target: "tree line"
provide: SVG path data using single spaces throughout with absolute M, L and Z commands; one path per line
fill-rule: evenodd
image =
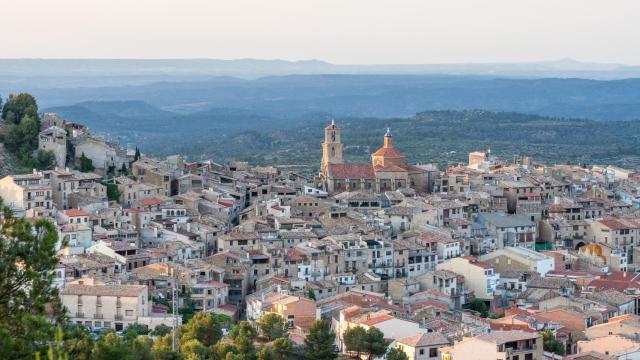
M 27 93 L 21 93 L 16 95 L 11 94 L 2 107 L 2 113 L 1 117 L 5 125 L 5 130 L 2 135 L 2 141 L 6 149 L 17 158 L 18 164 L 21 168 L 29 170 L 33 168 L 42 169 L 52 169 L 55 165 L 55 155 L 50 151 L 38 150 L 38 139 L 41 128 L 41 121 L 38 112 L 38 107 L 35 98 L 31 95 Z

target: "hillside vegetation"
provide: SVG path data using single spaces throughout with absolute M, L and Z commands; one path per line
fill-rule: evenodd
M 342 130 L 346 157 L 351 160 L 368 161 L 370 153 L 380 146 L 385 127 L 390 126 L 396 137 L 397 146 L 404 150 L 411 161 L 421 163 L 434 162 L 442 164 L 465 161 L 468 151 L 488 148 L 507 158 L 520 155 L 551 162 L 610 163 L 625 166 L 640 166 L 640 121 L 613 121 L 603 122 L 581 119 L 564 119 L 517 113 L 468 110 L 464 111 L 429 111 L 402 118 L 337 117 L 337 121 Z M 118 102 L 112 105 L 92 102 L 53 109 L 71 120 L 85 124 L 95 131 L 105 133 L 124 144 L 137 145 L 149 153 L 159 155 L 182 153 L 193 159 L 212 157 L 222 160 L 241 159 L 260 164 L 294 164 L 318 165 L 323 128 L 328 122 L 328 115 L 320 113 L 287 116 L 267 115 L 242 109 L 220 108 L 188 114 L 179 114 L 158 110 L 142 102 Z

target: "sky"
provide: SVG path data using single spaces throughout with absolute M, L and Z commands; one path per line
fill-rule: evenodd
M 1 20 L 0 58 L 202 58 L 233 59 L 244 58 L 296 60 L 317 59 L 339 64 L 407 64 L 528 62 L 569 58 L 581 61 L 640 65 L 640 28 L 637 23 L 640 6 L 639 0 L 391 0 L 67 0 L 0 0 Z

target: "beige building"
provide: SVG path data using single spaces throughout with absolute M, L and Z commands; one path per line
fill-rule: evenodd
M 74 170 L 71 171 L 62 169 L 63 170 L 53 170 L 48 172 L 53 192 L 54 201 L 58 209 L 69 209 L 69 195 L 76 193 L 87 193 L 87 189 L 93 188 L 96 183 L 100 189 L 105 187 L 98 183 L 103 179 L 100 175 L 93 173 L 85 173 Z M 90 192 L 93 196 L 107 195 L 99 192 L 106 191 L 106 187 L 104 190 L 101 189 L 96 192 Z
M 163 189 L 164 193 L 162 194 L 169 197 L 171 189 L 171 173 L 168 168 L 158 161 L 147 158 L 142 158 L 132 164 L 132 173 L 141 183 L 145 183 L 155 185 Z
M 532 183 L 527 180 L 506 180 L 501 182 L 500 187 L 504 190 L 504 194 L 507 200 L 508 209 L 509 213 L 525 215 L 531 218 L 532 221 L 538 221 L 542 214 L 542 210 L 541 187 Z
M 538 272 L 543 277 L 547 272 L 555 270 L 555 260 L 554 258 L 526 248 L 520 247 L 505 247 L 505 248 L 480 256 L 479 260 L 492 264 L 498 273 L 512 271 L 533 271 Z
M 632 338 L 639 334 L 640 334 L 640 316 L 627 314 L 611 318 L 605 323 L 599 324 L 589 327 L 585 330 L 585 334 L 589 339 L 593 339 L 603 337 L 610 335 L 620 335 L 625 337 Z
M 69 319 L 88 328 L 112 328 L 117 331 L 122 330 L 132 323 L 139 322 L 139 318 L 149 316 L 150 308 L 148 297 L 148 288 L 144 285 L 108 285 L 89 279 L 82 279 L 67 284 L 61 293 L 62 303 L 68 311 Z
M 11 208 L 17 215 L 36 216 L 41 216 L 48 212 L 54 208 L 51 185 L 42 173 L 34 173 L 33 174 L 15 175 L 10 175 L 0 179 L 0 195 L 5 205 Z
M 577 342 L 578 353 L 584 353 L 593 351 L 612 356 L 617 359 L 623 360 L 624 359 L 636 359 L 640 358 L 640 342 L 633 338 L 629 338 L 618 335 L 609 335 L 589 340 L 582 340 Z
M 160 198 L 165 197 L 166 191 L 163 187 L 156 185 L 145 183 L 139 183 L 127 177 L 119 177 L 115 179 L 120 195 L 119 203 L 125 206 L 131 206 L 144 199 L 151 198 Z
M 429 333 L 423 333 L 412 336 L 397 339 L 396 348 L 403 351 L 407 356 L 409 360 L 436 360 L 440 358 L 439 353 L 439 349 L 450 344 L 449 340 L 445 336 L 438 332 L 433 332 Z
M 441 360 L 465 360 L 469 359 L 480 360 L 541 360 L 545 359 L 543 349 L 542 336 L 536 332 L 529 332 L 518 330 L 510 331 L 493 331 L 489 333 L 474 337 L 466 338 L 452 346 L 441 348 Z
M 473 291 L 476 298 L 489 301 L 493 300 L 499 283 L 500 275 L 494 271 L 493 266 L 488 263 L 479 261 L 475 258 L 471 256 L 465 256 L 451 259 L 442 263 L 437 265 L 437 270 L 447 270 L 463 276 L 466 288 Z

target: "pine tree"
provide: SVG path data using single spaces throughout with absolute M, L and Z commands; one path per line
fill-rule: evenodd
M 334 347 L 335 333 L 331 330 L 331 326 L 329 322 L 325 320 L 317 320 L 310 327 L 309 333 L 305 339 L 305 357 L 310 359 L 325 360 L 332 360 L 338 356 L 334 351 Z
M 34 358 L 36 352 L 46 352 L 50 341 L 56 337 L 56 322 L 62 325 L 64 313 L 57 290 L 53 285 L 53 272 L 58 263 L 56 249 L 59 244 L 57 230 L 48 220 L 40 219 L 33 225 L 24 219 L 14 217 L 11 210 L 0 202 L 0 265 L 2 272 L 0 278 L 0 359 Z M 47 320 L 49 316 L 55 323 Z

